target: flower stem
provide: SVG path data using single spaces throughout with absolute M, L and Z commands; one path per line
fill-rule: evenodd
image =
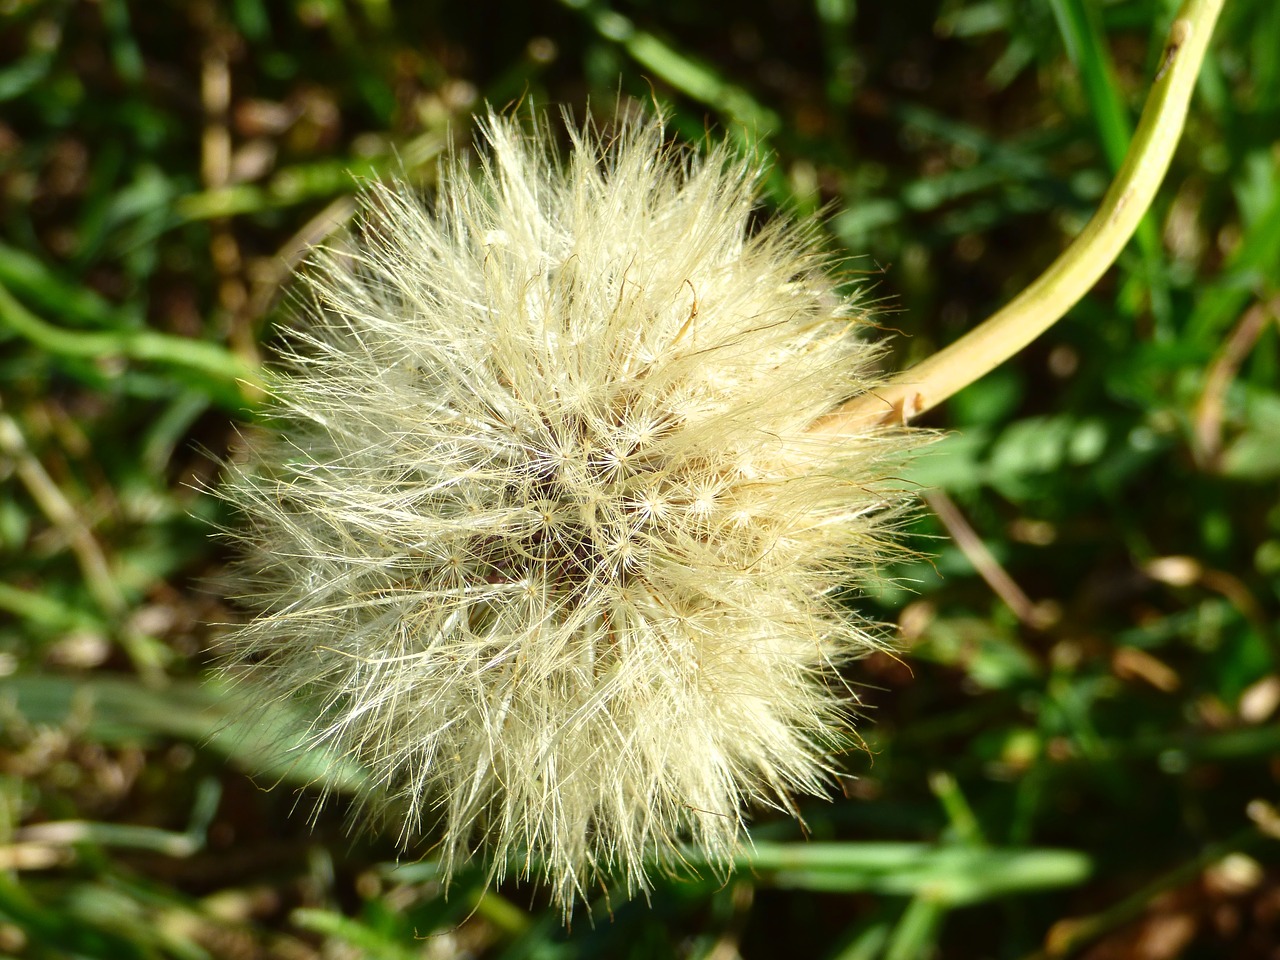
M 1098 280 L 1119 255 L 1147 211 L 1166 172 L 1183 129 L 1191 93 L 1224 0 L 1185 0 L 1170 28 L 1165 50 L 1125 160 L 1095 215 L 1068 248 L 1043 273 L 1006 306 L 968 334 L 890 381 L 885 387 L 853 399 L 818 424 L 818 429 L 834 432 L 859 432 L 877 424 L 907 421 L 932 408 L 1011 357 L 1061 318 Z

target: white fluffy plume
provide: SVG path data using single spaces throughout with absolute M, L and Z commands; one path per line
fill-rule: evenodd
M 846 399 L 871 389 L 875 349 L 860 337 L 861 310 L 838 290 L 811 226 L 777 221 L 753 231 L 759 167 L 719 149 L 704 157 L 667 147 L 659 121 L 625 124 L 613 137 L 579 129 L 563 163 L 545 130 L 490 116 L 480 176 L 452 159 L 429 206 L 396 185 L 370 188 L 349 240 L 314 254 L 306 275 L 309 311 L 272 382 L 272 417 L 247 464 L 235 468 L 222 494 L 243 513 L 244 589 L 257 617 L 232 635 L 233 658 L 275 697 L 300 697 L 314 709 L 313 745 L 365 764 L 410 838 L 433 839 L 446 873 L 482 850 L 493 871 L 543 876 L 564 909 L 606 875 L 641 890 L 653 865 L 672 866 L 690 841 L 722 864 L 738 848 L 745 809 L 827 789 L 852 700 L 837 670 L 876 640 L 838 601 L 838 592 L 876 576 L 901 497 L 885 479 L 909 442 L 900 431 L 836 437 L 809 428 Z

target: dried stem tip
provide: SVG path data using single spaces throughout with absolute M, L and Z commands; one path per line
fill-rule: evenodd
M 851 702 L 836 669 L 876 640 L 837 600 L 838 591 L 876 576 L 901 497 L 884 479 L 909 442 L 900 431 L 837 436 L 810 433 L 812 423 L 868 388 L 876 349 L 858 337 L 859 309 L 837 291 L 812 227 L 777 221 L 751 231 L 759 168 L 720 149 L 703 158 L 665 147 L 660 122 L 626 124 L 613 138 L 579 130 L 562 165 L 545 131 L 491 116 L 478 180 L 455 158 L 442 168 L 437 198 L 429 209 L 396 186 L 369 189 L 352 238 L 314 255 L 307 278 L 312 309 L 273 382 L 274 427 L 224 493 L 247 516 L 245 581 L 259 616 L 235 635 L 236 654 L 277 697 L 302 696 L 317 705 L 314 745 L 364 762 L 409 834 L 431 826 L 447 872 L 483 848 L 495 873 L 542 874 L 565 909 L 603 874 L 618 874 L 630 890 L 647 887 L 646 864 L 674 865 L 684 840 L 700 845 L 712 863 L 728 863 L 749 803 L 788 807 L 792 793 L 823 791 Z

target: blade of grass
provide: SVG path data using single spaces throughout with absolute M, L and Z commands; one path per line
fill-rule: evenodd
M 1275 173 L 1277 192 L 1272 201 L 1249 226 L 1244 236 L 1231 254 L 1221 276 L 1202 293 L 1187 324 L 1189 335 L 1203 342 L 1217 343 L 1223 330 L 1236 321 L 1251 299 L 1264 299 L 1266 292 L 1277 289 L 1277 272 L 1280 267 L 1280 168 Z
M 6 583 L 0 583 L 0 609 L 16 616 L 24 618 L 46 630 L 59 631 L 87 630 L 97 632 L 106 630 L 106 624 L 96 617 L 62 602 L 45 591 L 23 589 Z
M 75 279 L 60 275 L 39 259 L 20 249 L 6 244 L 0 244 L 0 287 L 6 288 L 14 296 L 42 311 L 56 316 L 69 325 L 113 330 L 134 328 L 140 324 L 139 318 L 125 311 L 130 308 L 113 306 Z
M 881 956 L 889 940 L 892 930 L 888 922 L 881 921 L 873 923 L 857 930 L 850 941 L 830 958 L 830 960 L 875 960 Z
M 925 895 L 946 906 L 965 906 L 1015 893 L 1077 885 L 1087 880 L 1092 868 L 1090 857 L 1077 851 L 1046 849 L 1020 850 L 931 845 L 919 843 L 876 842 L 788 844 L 758 843 L 736 861 L 737 868 L 750 871 L 759 881 L 774 886 L 833 892 L 866 892 L 898 896 Z
M 74 506 L 29 448 L 19 424 L 0 408 L 0 452 L 11 460 L 14 471 L 32 498 L 69 546 L 79 566 L 86 586 L 100 612 L 108 619 L 116 637 L 141 675 L 154 685 L 165 682 L 165 667 L 173 653 L 166 647 L 135 629 L 127 622 L 128 600 L 116 577 L 116 571 L 81 509 Z
M 1152 902 L 1161 895 L 1195 880 L 1205 869 L 1220 861 L 1228 854 L 1252 849 L 1269 839 L 1257 829 L 1250 827 L 1223 843 L 1208 846 L 1197 856 L 1162 875 L 1152 882 L 1100 912 L 1083 918 L 1061 922 L 1051 931 L 1046 947 L 1025 960 L 1057 960 L 1073 956 L 1107 933 L 1141 916 Z
M 255 406 L 262 390 L 257 370 L 225 348 L 215 344 L 146 330 L 124 329 L 96 332 L 72 331 L 54 326 L 29 311 L 4 287 L 0 285 L 0 327 L 6 327 L 51 354 L 100 361 L 121 358 L 140 363 L 154 363 L 180 371 L 191 386 L 201 386 L 221 405 L 239 410 Z
M 979 848 L 987 844 L 981 825 L 967 799 L 953 776 L 944 770 L 931 773 L 928 780 L 930 789 L 938 799 L 947 815 L 951 831 L 960 845 Z
M 126 932 L 117 932 L 83 922 L 80 917 L 69 916 L 66 910 L 44 903 L 7 871 L 0 871 L 0 916 L 18 926 L 31 943 L 40 948 L 42 956 L 69 956 L 107 960 L 128 960 L 135 957 L 141 960 L 151 955 Z
M 364 956 L 384 958 L 388 960 L 412 960 L 420 955 L 420 951 L 403 946 L 381 932 L 373 929 L 361 922 L 333 911 L 310 908 L 297 908 L 289 916 L 294 925 L 303 930 L 320 935 L 330 941 L 337 941 L 360 952 Z
M 712 66 L 687 56 L 652 34 L 638 28 L 630 19 L 592 0 L 561 0 L 568 6 L 582 12 L 601 36 L 621 46 L 638 64 L 652 71 L 660 79 L 690 98 L 712 107 L 746 128 L 746 134 L 753 140 L 764 140 L 781 127 L 781 120 L 775 112 L 763 106 L 746 90 L 725 80 Z
M 13 838 L 20 843 L 43 844 L 57 847 L 84 844 L 150 851 L 171 857 L 188 857 L 205 847 L 208 829 L 221 799 L 221 785 L 217 779 L 207 776 L 198 785 L 188 827 L 181 832 L 143 825 L 70 820 L 46 821 L 16 830 Z
M 368 787 L 367 776 L 355 764 L 309 749 L 305 717 L 285 704 L 279 704 L 264 721 L 251 691 L 234 689 L 223 684 L 175 681 L 162 690 L 152 689 L 130 679 L 104 676 L 77 678 L 47 675 L 19 675 L 6 679 L 3 694 L 20 716 L 32 723 L 81 730 L 88 739 L 106 744 L 145 742 L 172 737 L 207 746 L 232 760 L 247 772 L 267 781 L 322 785 L 328 789 L 355 793 Z
M 277 172 L 265 187 L 252 184 L 238 184 L 190 193 L 174 201 L 174 212 L 179 223 L 249 214 L 355 192 L 363 181 L 378 179 L 390 173 L 400 174 L 421 167 L 444 150 L 447 140 L 437 131 L 428 131 L 395 150 L 371 157 L 341 158 L 291 166 Z
M 917 895 L 909 902 L 891 936 L 883 960 L 915 960 L 932 955 L 937 941 L 939 932 L 947 911 L 946 905 L 930 896 Z

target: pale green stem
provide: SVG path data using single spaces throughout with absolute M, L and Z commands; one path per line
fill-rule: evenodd
M 854 398 L 816 427 L 831 432 L 859 432 L 880 423 L 905 422 L 934 407 L 1018 352 L 1064 315 L 1092 287 L 1123 250 L 1148 209 L 1167 170 L 1184 125 L 1190 99 L 1223 0 L 1186 0 L 1171 26 L 1163 56 L 1137 128 L 1121 168 L 1095 214 L 1075 240 L 1051 266 L 1010 303 L 958 341 L 941 350 L 873 392 Z

